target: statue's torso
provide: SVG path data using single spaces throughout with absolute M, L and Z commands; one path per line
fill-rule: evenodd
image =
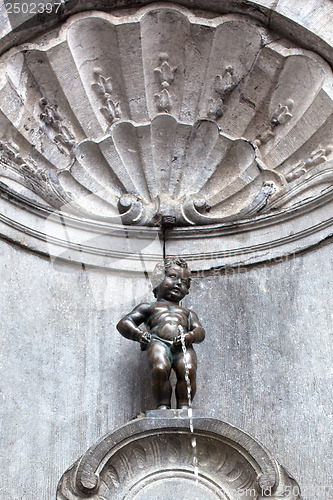
M 150 313 L 149 318 L 146 323 L 146 325 L 151 334 L 158 335 L 160 338 L 171 341 L 180 334 L 179 325 L 186 331 L 188 331 L 189 314 L 189 310 L 178 305 L 177 304 L 173 305 L 156 302 L 150 306 Z

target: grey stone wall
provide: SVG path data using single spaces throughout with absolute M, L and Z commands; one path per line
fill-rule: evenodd
M 122 315 L 138 302 L 152 297 L 145 277 L 134 277 L 52 262 L 0 241 L 2 295 L 0 299 L 1 323 L 1 454 L 1 497 L 5 500 L 49 500 L 55 497 L 56 483 L 66 468 L 103 434 L 133 418 L 142 411 L 153 406 L 145 353 L 141 353 L 138 345 L 122 338 L 115 330 L 115 324 Z M 333 275 L 332 244 L 327 244 L 313 251 L 286 261 L 250 269 L 241 269 L 238 273 L 194 279 L 186 304 L 197 312 L 207 330 L 206 341 L 196 348 L 199 357 L 198 386 L 195 407 L 211 411 L 212 415 L 237 426 L 259 439 L 296 478 L 302 489 L 304 500 L 328 500 L 332 498 L 333 470 L 331 457 L 332 443 L 332 323 Z

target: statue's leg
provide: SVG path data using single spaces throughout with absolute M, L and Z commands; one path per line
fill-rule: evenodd
M 193 401 L 196 391 L 196 377 L 197 361 L 196 354 L 193 347 L 187 348 L 186 359 L 182 351 L 178 353 L 174 356 L 174 368 L 177 376 L 176 395 L 177 404 L 177 408 L 189 408 L 188 388 L 187 383 L 185 379 L 185 374 L 186 370 L 185 368 L 186 364 L 189 371 L 189 376 L 191 391 L 191 400 Z
M 171 407 L 171 385 L 169 380 L 171 368 L 170 362 L 168 358 L 168 354 L 167 347 L 160 341 L 152 340 L 147 351 L 151 370 L 153 395 L 158 409 L 160 406 Z

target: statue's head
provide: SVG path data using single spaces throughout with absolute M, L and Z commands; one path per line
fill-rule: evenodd
M 156 265 L 151 278 L 154 296 L 158 299 L 164 299 L 178 303 L 188 294 L 191 282 L 191 274 L 186 261 L 179 257 L 166 257 L 164 261 Z

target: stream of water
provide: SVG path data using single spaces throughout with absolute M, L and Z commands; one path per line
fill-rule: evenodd
M 198 465 L 197 446 L 196 438 L 194 434 L 193 418 L 192 403 L 191 390 L 191 386 L 189 374 L 189 367 L 187 359 L 187 351 L 185 341 L 185 333 L 183 328 L 180 324 L 178 327 L 180 332 L 182 348 L 184 356 L 185 366 L 185 379 L 187 386 L 188 408 L 188 415 L 190 423 L 191 442 L 191 446 L 193 451 L 193 459 L 192 463 L 194 468 L 194 473 L 196 477 L 196 481 L 198 481 L 199 473 Z

